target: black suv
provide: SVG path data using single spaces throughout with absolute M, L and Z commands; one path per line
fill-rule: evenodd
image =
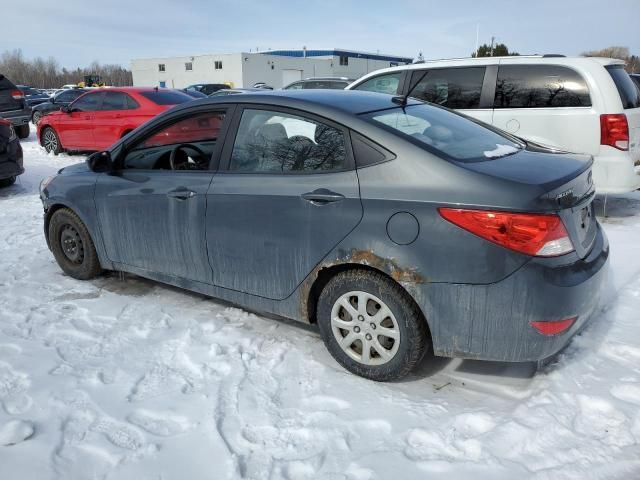
M 57 111 L 61 109 L 61 107 L 67 106 L 80 96 L 89 91 L 91 89 L 75 88 L 73 89 L 65 89 L 60 91 L 51 98 L 44 102 L 37 105 L 32 108 L 32 122 L 37 125 L 41 118 L 45 115 L 53 111 Z
M 7 78 L 0 73 L 0 118 L 4 118 L 12 123 L 15 129 L 17 136 L 22 139 L 28 137 L 29 133 L 29 122 L 31 118 L 31 107 L 27 104 L 24 93 L 19 89 Z

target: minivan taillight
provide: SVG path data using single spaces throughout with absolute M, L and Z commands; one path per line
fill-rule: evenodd
M 14 100 L 19 100 L 24 99 L 24 94 L 21 90 L 17 89 L 18 90 L 13 90 L 11 91 L 11 95 Z
M 565 254 L 574 250 L 572 242 L 560 217 L 555 214 L 517 213 L 494 211 L 445 208 L 438 208 L 439 213 L 442 217 L 455 225 L 491 242 L 512 250 L 532 256 L 551 257 Z
M 625 114 L 600 114 L 601 138 L 601 145 L 611 146 L 617 149 L 625 151 L 629 150 L 629 130 L 627 118 Z

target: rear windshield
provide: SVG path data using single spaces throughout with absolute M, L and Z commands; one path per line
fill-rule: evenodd
M 147 92 L 142 92 L 141 95 L 147 99 L 158 105 L 174 105 L 184 103 L 193 100 L 193 98 L 185 93 L 174 91 L 149 91 Z
M 624 109 L 636 108 L 640 107 L 640 91 L 633 82 L 628 74 L 624 69 L 622 65 L 616 65 L 614 66 L 609 66 L 605 67 L 612 78 L 618 90 Z
M 16 89 L 15 85 L 8 79 L 2 75 L 0 75 L 0 90 L 9 89 L 13 90 Z
M 524 148 L 524 144 L 517 142 L 515 138 L 511 138 L 500 134 L 465 117 L 442 108 L 429 105 L 415 105 L 402 108 L 397 108 L 364 114 L 364 117 L 420 144 L 426 149 L 439 156 L 461 162 L 473 162 L 486 161 L 516 153 Z

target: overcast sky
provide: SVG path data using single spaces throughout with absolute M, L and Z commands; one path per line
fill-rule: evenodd
M 81 0 L 30 0 L 27 4 L 2 9 L 0 24 L 0 50 L 21 48 L 27 58 L 54 56 L 65 67 L 85 66 L 94 60 L 128 66 L 131 59 L 138 58 L 230 52 L 287 48 L 340 48 L 402 55 L 414 57 L 421 51 L 426 59 L 469 56 L 476 44 L 476 26 L 479 25 L 480 43 L 489 43 L 492 35 L 513 50 L 522 53 L 561 53 L 569 55 L 613 45 L 628 46 L 634 54 L 640 54 L 640 0 L 533 0 L 525 1 L 487 0 L 483 1 L 461 0 L 369 0 L 360 1 L 340 0 L 268 1 L 227 0 L 223 2 L 212 0 Z

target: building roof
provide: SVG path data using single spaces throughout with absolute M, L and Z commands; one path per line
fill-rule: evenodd
M 382 54 L 353 51 L 354 50 L 336 49 L 309 50 L 301 49 L 299 50 L 277 50 L 258 52 L 263 54 L 272 55 L 294 57 L 310 57 L 333 56 L 344 56 L 352 58 L 361 58 L 365 59 L 386 61 L 393 62 L 411 63 L 414 58 Z

